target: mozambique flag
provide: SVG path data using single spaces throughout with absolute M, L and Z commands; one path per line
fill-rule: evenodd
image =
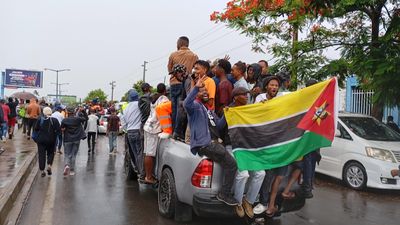
M 337 102 L 338 98 L 338 90 L 336 78 L 331 79 L 268 101 L 239 107 L 233 107 L 225 110 L 225 114 L 228 126 L 233 149 L 233 153 L 238 165 L 239 170 L 259 170 L 270 169 L 285 166 L 298 159 L 310 152 L 322 147 L 326 147 L 330 146 L 333 140 L 337 121 L 338 106 Z

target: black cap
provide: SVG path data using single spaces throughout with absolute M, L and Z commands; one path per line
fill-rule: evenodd
M 141 86 L 142 91 L 145 91 L 150 89 L 151 88 L 150 84 L 146 83 L 143 83 Z

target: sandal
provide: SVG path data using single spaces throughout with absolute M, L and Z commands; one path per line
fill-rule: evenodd
M 274 208 L 271 212 L 268 208 L 266 211 L 266 216 L 271 218 L 274 217 L 274 216 L 278 210 L 276 209 L 278 208 Z
M 149 184 L 153 185 L 157 183 L 157 180 L 154 178 L 150 179 L 150 180 L 146 178 L 144 178 L 144 182 L 145 184 Z
M 296 196 L 294 192 L 290 192 L 286 193 L 282 192 L 282 194 L 281 194 L 284 199 L 292 199 L 296 197 Z

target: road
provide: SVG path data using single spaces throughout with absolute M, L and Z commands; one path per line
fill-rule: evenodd
M 55 224 L 60 225 L 116 225 L 147 224 L 168 225 L 177 224 L 172 220 L 161 217 L 158 212 L 156 191 L 144 185 L 140 185 L 135 181 L 126 181 L 123 170 L 123 138 L 119 137 L 119 154 L 110 156 L 107 147 L 108 139 L 104 136 L 99 136 L 96 154 L 88 154 L 86 142 L 82 141 L 77 160 L 76 176 L 66 178 L 62 177 L 63 163 L 63 156 L 58 155 L 55 157 L 54 172 L 51 177 L 47 176 L 43 178 L 38 175 L 18 223 L 20 225 L 34 225 L 38 224 L 47 225 Z M 322 176 L 318 176 L 316 182 L 316 188 L 313 199 L 307 201 L 306 206 L 299 211 L 285 214 L 280 217 L 268 222 L 268 224 L 295 224 L 300 225 L 304 224 L 331 225 L 343 224 L 382 225 L 398 225 L 400 220 L 399 206 L 400 202 L 400 191 L 368 190 L 364 192 L 357 192 L 341 186 L 339 181 Z M 194 217 L 192 224 L 197 225 L 205 224 L 210 225 L 245 224 L 238 218 L 227 219 L 211 218 L 202 218 Z

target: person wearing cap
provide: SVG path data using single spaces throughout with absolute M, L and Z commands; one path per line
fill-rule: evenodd
M 141 145 L 140 131 L 141 123 L 141 114 L 138 103 L 139 96 L 135 89 L 131 89 L 128 93 L 128 106 L 124 109 L 122 118 L 121 119 L 121 123 L 124 129 L 127 130 L 127 140 L 129 152 L 134 163 L 138 171 L 139 182 L 144 182 L 145 175 L 143 161 L 143 149 Z
M 57 104 L 55 107 L 55 110 L 51 116 L 52 117 L 57 119 L 59 123 L 60 124 L 61 124 L 63 119 L 65 118 L 63 114 L 60 112 L 62 112 L 62 108 L 61 104 Z M 61 150 L 62 144 L 62 134 L 61 131 L 57 137 L 57 142 L 56 140 L 57 152 L 58 154 L 62 154 Z
M 246 215 L 251 218 L 255 217 L 254 216 L 253 209 L 253 205 L 256 200 L 257 196 L 259 192 L 264 179 L 265 174 L 265 170 L 253 171 L 246 171 L 248 170 L 240 171 L 238 170 L 235 178 L 233 186 L 234 192 L 234 197 L 239 203 L 239 205 L 235 206 L 235 211 L 239 217 L 244 217 L 246 213 Z M 233 103 L 229 105 L 228 111 L 230 107 L 235 107 L 242 106 L 248 104 L 248 96 L 249 90 L 243 87 L 238 87 L 233 89 L 232 93 Z M 220 121 L 218 125 L 220 130 L 221 137 L 226 150 L 232 154 L 232 146 L 229 134 L 228 126 L 224 115 Z M 244 197 L 246 187 L 247 185 L 247 191 Z
M 60 125 L 57 119 L 52 117 L 52 110 L 48 107 L 43 107 L 43 117 L 39 117 L 34 127 L 34 131 L 38 133 L 37 137 L 35 140 L 37 144 L 38 148 L 38 154 L 39 168 L 42 177 L 47 176 L 44 170 L 47 160 L 47 174 L 51 176 L 52 172 L 51 167 L 53 162 L 55 150 L 56 140 L 58 136 L 61 132 Z
M 231 191 L 237 169 L 236 160 L 225 149 L 219 142 L 218 130 L 216 126 L 218 122 L 215 114 L 209 107 L 207 103 L 209 99 L 207 91 L 205 87 L 205 80 L 210 78 L 206 76 L 203 76 L 198 78 L 194 87 L 187 97 L 184 102 L 184 106 L 187 111 L 191 135 L 190 146 L 190 150 L 194 155 L 198 154 L 201 156 L 205 156 L 217 163 L 223 168 L 223 184 L 217 195 L 218 200 L 228 205 L 234 206 L 239 203 L 233 198 Z
M 178 114 L 179 101 L 181 100 L 184 91 L 184 87 L 182 84 L 178 85 L 180 86 L 176 85 L 170 87 L 170 94 L 172 106 L 172 119 L 173 129 L 175 132 L 175 128 L 176 128 L 179 115 Z M 177 80 L 182 83 L 183 82 L 184 82 L 187 75 L 186 69 L 185 65 L 181 64 L 175 64 L 172 70 L 169 74 L 173 76 Z M 176 134 L 173 136 L 181 136 L 181 134 Z
M 75 116 L 75 112 L 74 108 L 67 108 L 68 117 L 63 120 L 61 124 L 61 128 L 63 132 L 64 141 L 64 173 L 63 171 L 64 176 L 72 175 L 71 176 L 75 175 L 75 163 L 77 154 L 79 150 L 80 145 L 80 141 L 87 138 L 87 137 L 82 125 L 87 120 L 82 114 L 78 114 L 81 116 Z

